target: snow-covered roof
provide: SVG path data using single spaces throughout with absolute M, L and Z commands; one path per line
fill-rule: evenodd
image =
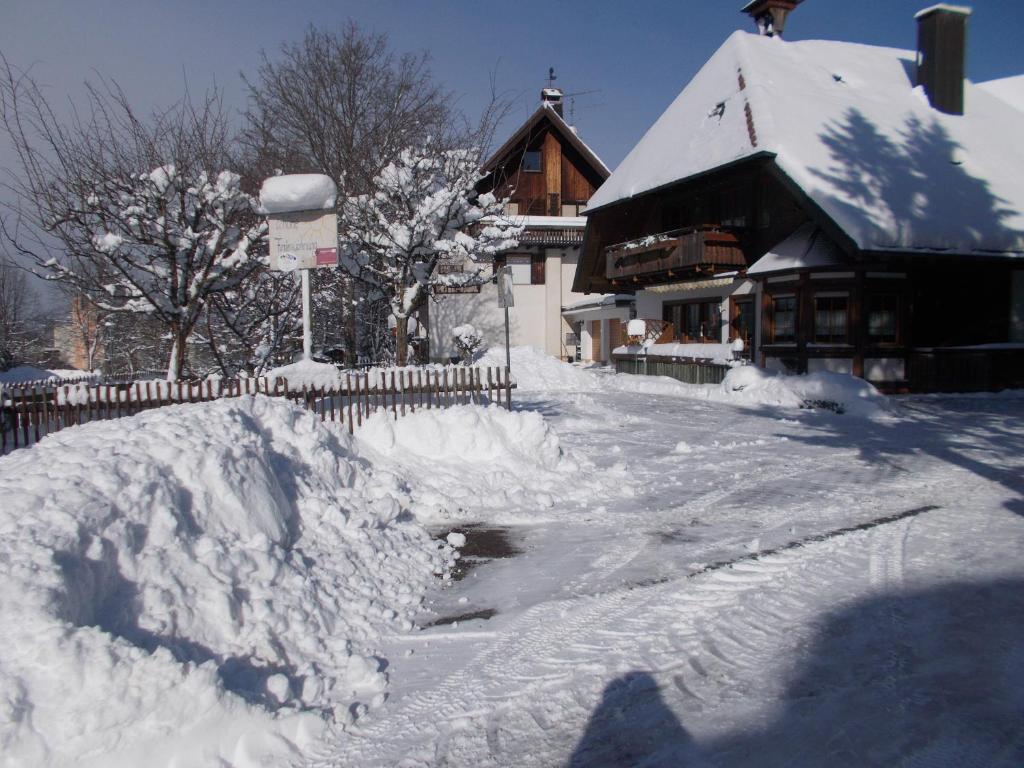
M 807 223 L 803 225 L 787 238 L 775 246 L 752 265 L 747 272 L 747 276 L 769 273 L 784 270 L 833 267 L 847 265 L 849 261 L 839 248 L 814 224 Z
M 329 176 L 321 174 L 288 174 L 268 178 L 263 182 L 260 192 L 260 203 L 262 212 L 268 214 L 314 210 L 329 210 L 335 208 L 336 198 L 336 185 Z
M 1020 111 L 1024 112 L 1024 75 L 1018 75 L 979 83 L 978 88 L 996 96 Z
M 588 214 L 599 208 L 762 153 L 774 154 L 776 163 L 862 250 L 920 250 L 957 253 L 1024 252 L 1024 141 L 1024 115 L 984 88 L 965 82 L 965 116 L 949 116 L 931 108 L 921 88 L 914 88 L 915 52 L 835 41 L 789 41 L 736 32 L 721 46 L 589 201 Z
M 528 228 L 576 228 L 581 229 L 585 228 L 586 222 L 585 217 L 578 216 L 574 217 L 526 215 L 522 216 L 514 216 L 510 217 L 513 222 Z
M 562 307 L 563 312 L 570 312 L 593 308 L 613 307 L 619 304 L 627 305 L 632 302 L 636 297 L 631 294 L 607 294 L 593 297 L 574 302 L 566 305 Z

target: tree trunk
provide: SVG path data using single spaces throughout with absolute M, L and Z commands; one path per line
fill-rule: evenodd
M 166 378 L 169 381 L 175 381 L 180 380 L 184 366 L 188 332 L 177 324 L 173 324 L 171 332 L 173 340 Z
M 404 315 L 400 317 L 396 316 L 396 364 L 401 367 L 406 365 L 408 344 L 407 339 L 408 317 Z

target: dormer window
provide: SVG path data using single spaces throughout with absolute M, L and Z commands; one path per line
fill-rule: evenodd
M 521 169 L 527 172 L 541 172 L 542 168 L 541 152 L 538 150 L 524 152 Z

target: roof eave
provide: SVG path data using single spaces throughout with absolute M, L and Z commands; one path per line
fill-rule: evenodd
M 608 202 L 596 208 L 587 208 L 581 214 L 588 217 L 592 214 L 606 210 L 619 204 L 636 201 L 648 196 L 660 193 L 668 189 L 690 182 L 699 180 L 719 172 L 739 166 L 745 163 L 757 160 L 770 159 L 774 160 L 776 153 L 768 150 L 760 150 L 729 162 L 652 188 L 639 193 Z

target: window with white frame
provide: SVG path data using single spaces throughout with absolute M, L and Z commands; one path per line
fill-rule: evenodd
M 511 268 L 513 280 L 513 284 L 520 285 L 529 285 L 532 281 L 532 260 L 530 255 L 517 255 L 513 254 L 508 256 L 506 261 L 507 265 Z

